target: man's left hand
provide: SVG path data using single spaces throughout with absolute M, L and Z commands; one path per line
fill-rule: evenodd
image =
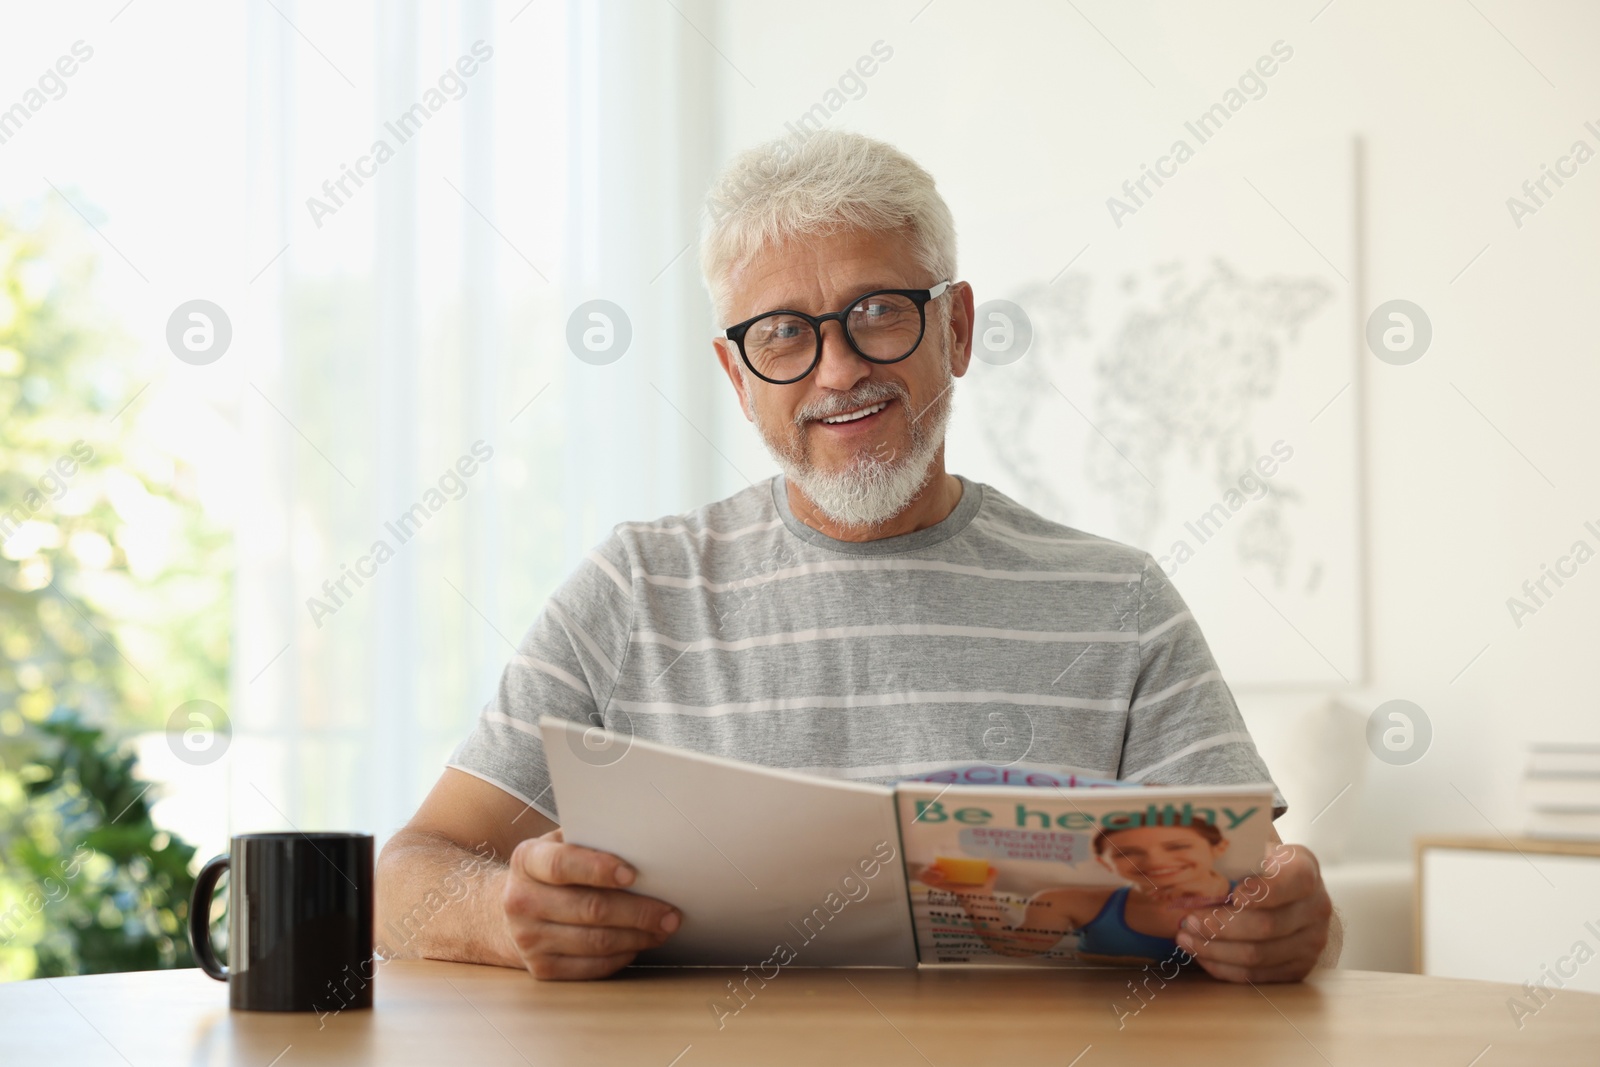
M 1318 862 L 1305 847 L 1276 843 L 1269 845 L 1261 873 L 1248 876 L 1233 889 L 1232 904 L 1192 911 L 1184 920 L 1176 941 L 1213 977 L 1232 982 L 1287 982 L 1301 980 L 1316 966 L 1329 942 L 1333 908 L 1323 883 Z

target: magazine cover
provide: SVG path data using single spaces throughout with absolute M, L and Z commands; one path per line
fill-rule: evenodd
M 1163 961 L 1172 955 L 1179 923 L 1190 910 L 1224 905 L 1240 880 L 1262 862 L 1272 808 L 1270 786 L 1213 788 L 1140 786 L 1068 775 L 1058 779 L 1046 768 L 989 768 L 1009 772 L 1003 784 L 974 783 L 962 768 L 943 773 L 942 780 L 902 781 L 896 788 L 900 832 L 920 962 L 1124 966 Z

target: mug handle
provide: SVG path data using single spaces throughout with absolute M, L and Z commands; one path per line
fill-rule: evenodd
M 193 955 L 200 968 L 213 979 L 226 982 L 229 975 L 228 969 L 219 963 L 210 940 L 210 917 L 212 899 L 218 879 L 229 867 L 229 855 L 223 854 L 215 857 L 206 863 L 197 876 L 191 901 L 189 921 L 189 940 Z

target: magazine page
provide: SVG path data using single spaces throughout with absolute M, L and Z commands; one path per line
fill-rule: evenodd
M 1224 905 L 1240 879 L 1261 865 L 1272 811 L 1271 786 L 1213 788 L 1136 786 L 1099 779 L 1100 785 L 1052 786 L 1042 768 L 1010 768 L 1023 782 L 993 787 L 933 781 L 901 781 L 895 792 L 920 962 L 1035 965 L 1138 966 L 1167 959 L 1173 952 L 1179 922 L 1191 909 Z
M 811 776 L 693 752 L 547 716 L 539 722 L 566 841 L 617 854 L 640 872 L 631 890 L 669 902 L 683 912 L 683 925 L 662 947 L 639 954 L 637 964 L 751 967 L 768 978 L 782 966 L 916 966 L 917 958 L 909 913 L 892 787 Z

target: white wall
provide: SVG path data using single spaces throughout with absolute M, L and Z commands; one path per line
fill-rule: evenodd
M 1518 230 L 1504 201 L 1581 136 L 1600 149 L 1584 120 L 1600 121 L 1600 77 L 1592 61 L 1600 8 L 1579 4 L 1385 3 L 1350 0 L 1214 5 L 1078 3 L 965 4 L 949 0 L 872 5 L 819 0 L 798 20 L 771 8 L 727 2 L 711 35 L 728 59 L 704 50 L 720 81 L 722 156 L 780 133 L 880 39 L 895 53 L 832 120 L 902 146 L 934 173 L 958 218 L 964 275 L 983 299 L 1056 274 L 1085 243 L 1118 241 L 1104 199 L 1279 38 L 1296 54 L 1224 132 L 1271 147 L 1321 132 L 1364 136 L 1367 160 L 1367 307 L 1396 296 L 1420 303 L 1435 324 L 1432 350 L 1404 368 L 1367 359 L 1370 675 L 1343 690 L 1363 709 L 1397 696 L 1422 705 L 1436 729 L 1431 751 L 1407 768 L 1379 764 L 1354 732 L 1324 754 L 1308 752 L 1302 715 L 1323 705 L 1330 688 L 1239 690 L 1239 699 L 1300 820 L 1308 820 L 1339 792 L 1342 761 L 1366 776 L 1326 816 L 1360 817 L 1359 854 L 1402 858 L 1417 831 L 1516 832 L 1521 747 L 1530 739 L 1600 739 L 1600 711 L 1588 662 L 1600 633 L 1600 561 L 1586 568 L 1518 630 L 1504 601 L 1580 536 L 1584 519 L 1600 521 L 1600 497 L 1590 470 L 1599 375 L 1590 298 L 1600 280 L 1600 161 L 1591 162 Z M 753 478 L 773 469 L 729 397 L 721 405 L 721 447 Z M 1343 225 L 1343 215 L 1310 202 L 1284 206 L 1314 243 Z M 1167 212 L 1207 210 L 1176 181 L 1159 204 Z M 958 395 L 951 468 L 964 471 L 958 423 L 974 413 Z M 1203 624 L 1249 605 L 1195 602 Z M 719 492 L 743 484 L 716 460 Z

